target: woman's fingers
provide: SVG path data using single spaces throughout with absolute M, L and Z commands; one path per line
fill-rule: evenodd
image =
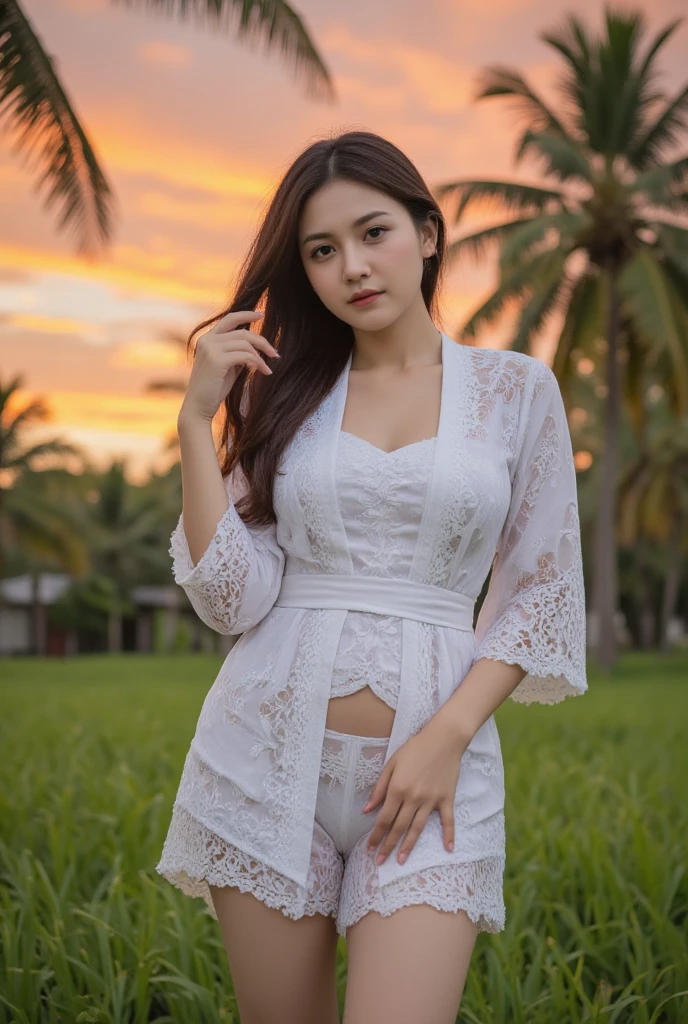
M 222 333 L 234 330 L 244 323 L 248 322 L 252 322 L 263 317 L 263 313 L 256 310 L 245 310 L 243 311 L 234 311 L 227 314 L 216 323 L 211 332 Z
M 243 332 L 234 332 L 230 334 L 214 335 L 212 331 L 200 337 L 197 343 L 197 356 L 202 355 L 213 361 L 232 366 L 239 364 L 254 365 L 266 373 L 273 373 L 261 355 L 259 350 L 263 350 L 268 357 L 279 357 L 278 353 L 267 340 L 258 335 L 253 335 L 250 340 L 243 336 Z
M 401 806 L 401 800 L 388 792 L 383 805 L 376 818 L 376 823 L 369 836 L 367 846 L 370 852 L 381 840 L 387 831 L 393 824 L 395 817 Z
M 426 823 L 429 817 L 430 809 L 419 808 L 416 812 L 411 825 L 405 838 L 400 848 L 397 859 L 399 863 L 403 863 L 414 846 Z
M 263 313 L 256 310 L 246 310 L 242 311 L 232 311 L 218 321 L 213 328 L 201 337 L 214 339 L 222 336 L 222 340 L 229 340 L 234 344 L 240 340 L 244 340 L 253 346 L 259 347 L 269 355 L 279 358 L 279 353 L 266 339 L 247 328 L 242 328 L 241 325 L 249 322 L 253 322 L 263 317 Z
M 401 837 L 411 825 L 418 808 L 411 805 L 407 802 L 402 805 L 393 822 L 388 834 L 384 840 L 376 857 L 376 864 L 382 863 L 394 848 Z

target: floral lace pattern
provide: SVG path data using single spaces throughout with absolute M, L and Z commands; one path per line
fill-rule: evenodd
M 528 673 L 510 696 L 516 702 L 553 704 L 587 689 L 585 658 L 585 599 L 574 461 L 564 407 L 556 378 L 548 367 L 540 363 L 533 377 L 531 401 L 525 423 L 511 507 L 494 559 L 490 584 L 476 627 L 476 659 L 484 657 L 520 665 Z M 502 376 L 500 386 L 507 387 Z
M 174 805 L 171 822 L 156 871 L 187 895 L 203 898 L 213 918 L 217 918 L 209 886 L 234 886 L 254 895 L 268 906 L 279 910 L 292 919 L 317 913 L 327 916 L 335 915 L 339 904 L 343 865 L 341 858 L 332 856 L 332 843 L 325 831 L 315 822 L 307 886 L 303 887 L 283 874 L 225 840 L 204 825 L 179 804 Z
M 337 916 L 337 931 L 341 935 L 367 913 L 374 910 L 386 918 L 402 907 L 419 904 L 428 904 L 443 912 L 465 911 L 469 918 L 478 925 L 478 930 L 493 933 L 503 930 L 505 923 L 505 908 L 503 894 L 504 857 L 500 855 L 476 861 L 440 865 L 415 872 L 381 885 L 372 858 L 360 855 L 357 846 L 350 856 L 343 878 L 339 912 Z M 360 842 L 365 844 L 365 835 Z
M 390 452 L 385 452 L 353 434 L 340 430 L 337 450 L 336 479 L 340 503 L 343 509 L 348 540 L 356 574 L 390 577 L 407 576 L 410 552 L 404 538 L 418 527 L 423 511 L 431 462 L 428 455 L 437 439 L 429 438 Z M 345 619 L 333 671 L 330 697 L 347 696 L 368 685 L 378 697 L 395 710 L 398 698 L 402 632 L 399 617 L 354 611 L 350 611 Z
M 345 785 L 350 769 L 350 752 L 351 738 L 343 741 L 330 731 L 326 730 L 320 764 L 319 777 L 326 781 L 331 790 L 336 784 Z M 375 784 L 383 768 L 388 742 L 387 738 L 367 738 L 363 741 L 357 736 L 356 741 L 361 740 L 354 765 L 354 790 L 360 791 Z
M 187 757 L 159 870 L 183 889 L 209 899 L 209 884 L 236 885 L 294 917 L 319 911 L 338 914 L 338 928 L 372 907 L 384 914 L 415 900 L 465 912 L 489 931 L 502 926 L 501 877 L 505 845 L 503 768 L 496 728 L 491 718 L 478 730 L 463 758 L 455 802 L 455 850 L 445 850 L 439 811 L 432 812 L 407 861 L 399 866 L 393 854 L 374 870 L 362 848 L 359 862 L 353 823 L 346 834 L 348 862 L 332 857 L 332 837 L 311 819 L 319 794 L 322 806 L 337 806 L 322 780 L 343 777 L 334 757 L 318 768 L 328 698 L 368 684 L 396 711 L 386 757 L 422 728 L 464 678 L 473 660 L 483 656 L 523 666 L 526 674 L 511 699 L 551 703 L 586 689 L 584 596 L 573 456 L 557 380 L 546 366 L 524 354 L 465 348 L 443 336 L 443 403 L 438 436 L 389 454 L 340 431 L 344 394 L 343 378 L 302 425 L 288 446 L 273 490 L 277 524 L 260 529 L 246 527 L 230 505 L 197 566 L 190 559 L 181 517 L 170 542 L 174 573 L 201 618 L 219 632 L 244 633 L 227 657 L 205 701 Z M 337 609 L 275 607 L 286 565 L 289 572 L 389 576 L 449 588 L 475 601 L 491 569 L 489 588 L 473 632 L 406 618 Z M 367 783 L 379 766 L 371 760 Z
M 465 911 L 480 931 L 495 933 L 505 928 L 505 910 L 503 895 L 504 855 L 456 864 L 444 864 L 413 873 L 381 886 L 372 859 L 366 852 L 367 836 L 363 836 L 345 862 L 335 849 L 327 832 L 315 821 L 307 886 L 302 886 L 218 836 L 181 806 L 175 803 L 171 822 L 156 871 L 187 895 L 204 900 L 211 917 L 218 919 L 209 886 L 232 886 L 249 893 L 294 920 L 317 913 L 335 918 L 338 934 L 345 936 L 346 930 L 368 912 L 374 910 L 386 917 L 401 907 L 425 903 L 447 912 Z
M 234 504 L 245 486 L 243 475 L 238 469 L 224 480 L 230 505 L 218 522 L 212 539 L 195 566 L 192 560 L 184 528 L 182 512 L 171 536 L 169 550 L 175 582 L 183 588 L 199 618 L 218 633 L 234 635 L 248 630 L 260 622 L 277 598 L 285 563 L 285 554 L 274 541 L 274 527 L 246 527 Z

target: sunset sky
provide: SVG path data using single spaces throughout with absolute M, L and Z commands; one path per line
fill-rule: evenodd
M 6 120 L 0 124 L 0 380 L 23 376 L 22 401 L 39 396 L 47 400 L 52 418 L 34 436 L 55 436 L 85 447 L 97 465 L 126 455 L 131 479 L 139 479 L 160 462 L 161 447 L 174 432 L 181 395 L 151 396 L 143 391 L 150 380 L 185 379 L 189 372 L 181 349 L 165 339 L 182 335 L 225 304 L 237 265 L 252 237 L 268 195 L 295 156 L 310 143 L 334 131 L 355 128 L 379 132 L 408 153 L 431 187 L 454 178 L 476 176 L 537 181 L 534 167 L 513 167 L 514 115 L 504 101 L 473 102 L 477 72 L 490 63 L 516 66 L 551 102 L 559 62 L 537 34 L 558 25 L 573 8 L 597 28 L 603 5 L 587 0 L 430 0 L 426 2 L 299 0 L 296 5 L 334 79 L 337 101 L 314 102 L 279 53 L 237 42 L 233 36 L 152 15 L 136 14 L 109 0 L 22 0 L 23 10 L 54 62 L 65 90 L 116 193 L 118 212 L 112 245 L 93 264 L 77 257 L 74 237 L 58 228 L 58 207 L 47 210 L 35 189 L 38 176 L 15 151 Z M 443 329 L 452 334 L 493 283 L 493 265 L 453 267 L 446 280 Z M 683 24 L 663 49 L 661 85 L 671 94 L 687 78 L 688 24 Z M 684 12 L 686 0 L 656 0 L 645 4 L 651 35 Z M 497 334 L 479 341 L 500 348 L 503 339 Z

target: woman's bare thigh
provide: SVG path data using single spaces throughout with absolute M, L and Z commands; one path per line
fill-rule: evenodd
M 451 1024 L 455 1023 L 478 930 L 464 911 L 454 912 L 440 911 L 429 905 L 422 904 L 403 907 L 384 917 L 374 911 L 367 913 L 346 931 L 348 965 L 343 1024 Z
M 326 727 L 340 732 L 365 736 L 390 736 L 396 712 L 376 695 L 368 685 L 353 694 L 342 697 L 336 697 L 329 700 L 326 722 Z
M 242 1024 L 338 1024 L 339 1018 L 336 982 L 337 935 L 334 918 L 319 914 L 307 915 L 297 920 L 289 918 L 277 909 L 269 907 L 256 897 L 233 886 L 209 886 L 227 956 Z

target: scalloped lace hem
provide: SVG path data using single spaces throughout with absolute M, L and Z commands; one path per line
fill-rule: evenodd
M 463 910 L 478 927 L 478 931 L 494 933 L 504 930 L 506 917 L 503 895 L 504 856 L 494 856 L 477 861 L 441 865 L 407 875 L 379 887 L 376 876 L 367 862 L 361 862 L 361 869 L 345 877 L 336 924 L 338 933 L 342 935 L 368 912 L 375 911 L 385 918 L 407 905 L 428 904 L 442 911 L 456 913 Z
M 486 644 L 476 649 L 474 656 L 474 662 L 482 658 L 499 661 L 513 665 L 517 664 L 528 672 L 509 696 L 512 701 L 524 704 L 538 703 L 550 705 L 560 703 L 566 698 L 584 694 L 588 688 L 586 678 L 579 678 L 574 682 L 563 673 L 555 676 L 540 666 L 528 666 L 528 659 L 511 655 L 508 650 Z
M 226 841 L 201 823 L 180 805 L 175 804 L 169 829 L 156 871 L 186 895 L 203 898 L 212 917 L 217 918 L 209 886 L 236 886 L 243 892 L 250 892 L 267 905 L 294 919 L 319 913 L 334 917 L 338 907 L 342 865 L 329 862 L 322 846 L 314 844 L 309 880 L 310 891 Z
M 503 930 L 505 923 L 503 884 L 504 858 L 501 854 L 477 861 L 442 865 L 408 875 L 380 887 L 370 858 L 364 853 L 364 845 L 358 845 L 352 852 L 346 873 L 340 855 L 333 856 L 327 834 L 316 821 L 308 890 L 226 841 L 202 824 L 180 805 L 175 803 L 168 833 L 156 871 L 187 896 L 202 899 L 212 917 L 217 918 L 209 886 L 232 886 L 255 896 L 268 906 L 295 920 L 318 913 L 334 918 L 339 936 L 369 911 L 376 911 L 386 918 L 405 905 L 426 904 L 447 912 L 465 911 L 480 930 L 494 933 Z

